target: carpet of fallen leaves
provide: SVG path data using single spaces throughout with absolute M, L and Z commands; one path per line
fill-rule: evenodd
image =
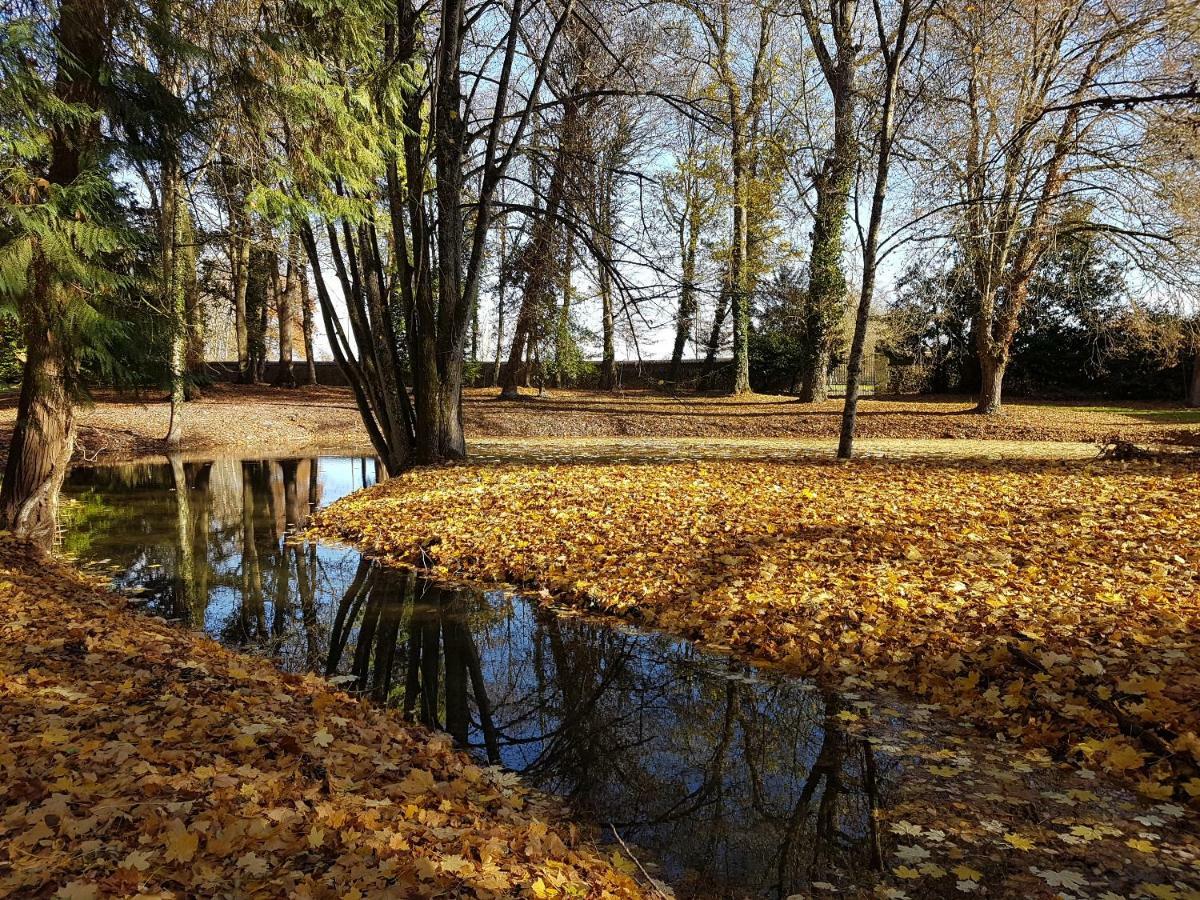
M 674 396 L 647 390 L 631 390 L 618 393 L 558 389 L 539 396 L 527 390 L 518 401 L 499 401 L 496 389 L 475 388 L 465 391 L 464 419 L 467 436 L 577 437 L 627 436 L 644 437 L 816 438 L 834 441 L 839 433 L 843 401 L 839 398 L 803 405 L 790 396 L 753 394 L 734 397 L 688 394 Z M 857 433 L 860 438 L 1098 442 L 1113 436 L 1141 444 L 1194 444 L 1200 442 L 1200 414 L 1168 404 L 1140 403 L 1119 407 L 1093 402 L 1006 402 L 1002 416 L 975 415 L 972 399 L 962 396 L 898 396 L 864 399 L 859 408 Z
M 1184 463 L 861 461 L 854 464 L 706 461 L 658 464 L 466 465 L 412 473 L 344 499 L 319 515 L 319 529 L 394 562 L 430 565 L 441 576 L 503 581 L 542 591 L 545 597 L 618 614 L 804 673 L 862 676 L 873 684 L 906 689 L 987 729 L 1127 780 L 1149 798 L 1200 801 L 1200 473 Z
M 314 676 L 283 675 L 265 661 L 249 658 L 125 608 L 125 600 L 96 589 L 64 566 L 34 558 L 0 534 L 0 895 L 29 897 L 166 896 L 309 897 L 429 896 L 642 897 L 631 877 L 632 860 L 599 852 L 546 798 L 529 793 L 512 774 L 476 765 L 444 737 L 400 722 L 396 717 L 337 692 Z
M 899 900 L 971 896 L 1038 898 L 1200 900 L 1200 815 L 1178 803 L 1138 797 L 1115 781 L 1099 778 L 1094 770 L 1052 760 L 1045 750 L 985 739 L 965 723 L 950 720 L 929 704 L 889 706 L 886 699 L 865 699 L 852 692 L 862 686 L 861 678 L 846 676 L 841 695 L 848 703 L 829 725 L 897 760 L 902 772 L 885 808 L 875 810 L 883 865 L 873 885 L 812 882 L 812 896 L 852 895 Z

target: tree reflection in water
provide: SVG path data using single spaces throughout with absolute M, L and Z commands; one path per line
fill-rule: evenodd
M 583 619 L 563 617 L 499 595 L 448 589 L 364 561 L 335 613 L 326 673 L 351 677 L 348 686 L 401 709 L 406 716 L 447 730 L 462 744 L 521 773 L 531 782 L 567 798 L 580 817 L 610 825 L 658 858 L 680 895 L 790 895 L 813 881 L 854 881 L 880 867 L 881 850 L 872 810 L 886 802 L 894 772 L 890 761 L 877 759 L 870 744 L 831 727 L 843 706 L 839 696 L 802 683 L 754 679 L 748 669 L 659 636 L 633 633 Z
M 480 757 L 520 771 L 529 782 L 568 799 L 579 817 L 616 829 L 645 862 L 656 858 L 679 896 L 788 896 L 817 880 L 847 886 L 879 868 L 882 850 L 871 810 L 887 805 L 896 787 L 896 763 L 833 726 L 848 700 L 804 682 L 758 675 L 752 669 L 659 635 L 637 633 L 585 618 L 561 616 L 499 593 L 449 589 L 368 561 L 348 549 L 303 544 L 291 537 L 305 525 L 312 507 L 374 480 L 371 462 L 359 460 L 174 461 L 169 464 L 74 471 L 68 490 L 65 548 L 86 560 L 112 560 L 119 586 L 142 588 L 153 611 L 199 626 L 226 643 L 273 657 L 286 669 L 323 671 L 342 685 L 400 710 L 406 717 L 446 731 Z

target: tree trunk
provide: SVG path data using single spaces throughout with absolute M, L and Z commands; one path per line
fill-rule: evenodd
M 182 260 L 179 251 L 183 217 L 182 174 L 176 161 L 163 162 L 162 195 L 159 227 L 161 236 L 160 261 L 162 272 L 161 283 L 164 306 L 171 312 L 172 332 L 170 346 L 170 423 L 164 442 L 168 448 L 178 448 L 182 440 L 183 426 L 183 407 L 185 398 L 187 329 L 186 288 L 182 270 Z
M 305 385 L 314 386 L 318 383 L 315 361 L 314 346 L 314 301 L 310 293 L 309 287 L 307 266 L 302 258 L 298 258 L 298 284 L 302 315 L 302 328 L 305 358 Z
M 557 153 L 547 192 L 546 207 L 533 224 L 529 243 L 524 253 L 527 276 L 507 366 L 502 373 L 501 399 L 516 399 L 519 395 L 518 385 L 520 362 L 528 344 L 536 339 L 537 324 L 546 307 L 555 267 L 555 249 L 559 212 L 562 205 L 567 178 L 568 150 L 575 138 L 578 115 L 578 102 L 569 96 L 565 103 Z
M 828 347 L 818 348 L 814 358 L 810 358 L 802 373 L 801 388 L 799 398 L 800 402 L 808 403 L 815 402 L 824 402 L 828 399 L 829 389 L 828 377 L 831 359 L 831 352 Z
M 898 85 L 899 71 L 906 45 L 911 0 L 903 0 L 893 46 L 889 52 L 877 6 L 878 33 L 883 42 L 880 49 L 886 64 L 886 75 L 881 118 L 877 136 L 876 171 L 868 229 L 863 249 L 863 275 L 847 372 L 847 382 L 837 458 L 850 459 L 853 453 L 862 366 L 877 270 L 878 242 L 886 197 L 891 154 L 895 132 L 894 100 Z
M 187 216 L 178 128 L 166 127 L 162 136 L 164 150 L 160 158 L 161 190 L 158 225 L 160 245 L 160 285 L 162 306 L 169 311 L 171 326 L 169 370 L 170 376 L 170 425 L 164 441 L 169 449 L 177 448 L 182 440 L 186 374 L 187 330 L 187 277 L 183 267 L 192 260 L 181 252 L 186 228 L 184 223 Z M 157 57 L 160 87 L 173 99 L 183 93 L 183 81 L 177 55 L 163 40 L 156 38 L 151 42 Z M 154 9 L 156 23 L 163 35 L 171 34 L 176 24 L 171 0 L 158 0 Z
M 832 145 L 814 176 L 816 203 L 810 255 L 809 314 L 807 331 L 811 344 L 804 370 L 800 402 L 821 402 L 828 398 L 828 372 L 834 335 L 846 306 L 847 288 L 842 258 L 844 251 L 843 231 L 849 205 L 849 194 L 856 166 L 856 124 L 854 120 L 855 82 L 858 49 L 852 32 L 853 4 L 845 0 L 829 0 L 836 26 L 833 30 L 834 50 L 821 55 L 822 69 L 833 98 L 834 126 Z M 806 26 L 814 42 L 823 41 L 821 23 L 814 17 L 812 7 L 807 4 L 802 7 Z
M 279 346 L 278 371 L 274 380 L 275 386 L 296 387 L 296 380 L 293 365 L 292 319 L 293 313 L 293 301 L 298 293 L 297 252 L 296 239 L 294 234 L 289 237 L 286 272 L 283 289 L 276 292 L 277 322 L 279 334 Z
M 184 203 L 181 239 L 177 252 L 180 258 L 180 272 L 184 282 L 186 345 L 184 370 L 189 377 L 185 378 L 185 400 L 192 401 L 201 399 L 201 393 L 192 376 L 203 369 L 205 354 L 205 337 L 203 308 L 201 304 L 196 265 L 197 257 L 194 221 L 189 204 Z
M 713 321 L 706 347 L 705 361 L 698 386 L 706 390 L 711 390 L 715 387 L 716 363 L 716 355 L 719 350 L 722 330 L 729 308 L 729 293 L 726 286 L 722 290 L 718 298 Z
M 683 225 L 687 235 L 681 239 L 682 278 L 679 310 L 676 323 L 676 333 L 672 353 L 669 380 L 674 390 L 678 385 L 683 353 L 694 326 L 697 308 L 695 278 L 700 225 L 700 203 L 694 198 L 689 198 Z
M 19 538 L 48 551 L 53 545 L 59 492 L 74 448 L 75 432 L 73 402 L 68 388 L 62 344 L 46 323 L 34 321 L 25 326 L 27 351 L 16 423 L 11 442 L 3 482 L 0 486 L 0 529 L 11 531 Z
M 611 275 L 602 262 L 599 272 L 599 279 L 602 302 L 602 321 L 603 343 L 600 382 L 600 389 L 611 391 L 617 387 L 617 372 L 615 356 L 615 317 Z
M 1002 406 L 1002 384 L 1007 364 L 1007 359 L 982 349 L 980 355 L 981 383 L 978 402 L 974 412 L 991 415 L 1000 413 Z
M 230 255 L 231 259 L 232 285 L 238 368 L 238 380 L 243 383 L 250 381 L 249 340 L 249 330 L 247 312 L 247 295 L 250 271 L 250 243 L 248 231 L 240 228 L 243 220 L 240 214 L 235 220 L 231 216 Z
M 1200 407 L 1200 346 L 1198 346 L 1193 356 L 1191 376 L 1187 402 L 1189 407 Z
M 568 232 L 565 237 L 564 252 L 564 263 L 562 275 L 562 298 L 555 333 L 554 387 L 563 388 L 565 384 L 564 366 L 570 353 L 571 342 L 570 325 L 571 281 L 573 266 L 574 236 Z
M 257 298 L 256 317 L 252 331 L 253 359 L 253 384 L 264 382 L 267 359 L 267 339 L 270 308 L 278 293 L 278 272 L 277 261 L 273 248 L 266 248 L 261 257 L 260 264 L 264 266 L 263 276 L 265 280 L 263 293 Z
M 497 308 L 496 347 L 495 358 L 491 378 L 491 386 L 495 387 L 499 385 L 504 342 L 504 327 L 507 286 L 507 275 L 508 255 L 506 218 L 501 216 L 498 223 L 499 239 L 499 266 Z M 502 195 L 499 202 L 505 202 Z
M 746 269 L 748 243 L 746 218 L 747 214 L 744 163 L 739 139 L 735 144 L 733 167 L 734 196 L 730 277 L 731 292 L 730 302 L 733 320 L 732 375 L 730 386 L 730 395 L 750 393 L 749 370 L 749 326 L 750 316 Z
M 507 363 L 501 370 L 501 399 L 518 399 L 522 363 L 526 354 L 526 345 L 530 330 L 530 319 L 532 315 L 532 307 L 523 296 L 518 313 Z M 526 379 L 528 375 L 528 365 L 525 369 Z

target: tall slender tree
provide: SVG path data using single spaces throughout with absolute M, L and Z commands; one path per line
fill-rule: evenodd
M 811 178 L 816 197 L 809 263 L 809 318 L 805 330 L 810 337 L 808 354 L 803 367 L 800 400 L 804 402 L 822 402 L 828 397 L 828 376 L 835 332 L 846 308 L 847 288 L 844 266 L 844 231 L 855 170 L 858 162 L 855 114 L 859 48 L 854 26 L 860 0 L 800 0 L 800 10 L 829 92 L 832 108 L 832 136 Z
M 837 457 L 847 459 L 852 456 L 863 363 L 869 318 L 874 295 L 880 249 L 879 245 L 892 156 L 897 137 L 899 96 L 902 70 L 911 57 L 921 35 L 928 10 L 924 0 L 897 0 L 894 24 L 889 22 L 881 0 L 872 0 L 876 49 L 882 62 L 882 95 L 879 99 L 875 135 L 871 143 L 875 158 L 872 196 L 866 233 L 862 235 L 862 281 L 855 317 L 855 324 L 847 367 L 847 382 Z

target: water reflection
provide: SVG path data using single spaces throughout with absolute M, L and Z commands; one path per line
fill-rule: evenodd
M 621 631 L 583 619 L 553 615 L 523 603 L 440 588 L 401 573 L 384 572 L 365 566 L 361 585 L 349 592 L 337 610 L 326 672 L 351 676 L 353 686 L 429 724 L 444 728 L 478 752 L 522 773 L 531 781 L 568 798 L 578 815 L 615 826 L 624 838 L 654 851 L 680 895 L 790 895 L 813 881 L 855 881 L 879 867 L 882 852 L 872 810 L 887 801 L 895 763 L 877 757 L 871 745 L 829 726 L 843 709 L 842 698 L 802 683 L 755 679 L 751 671 L 662 637 Z
M 896 783 L 896 762 L 833 725 L 851 700 L 800 681 L 777 679 L 666 637 L 629 631 L 589 619 L 556 615 L 500 593 L 449 589 L 400 571 L 379 567 L 351 551 L 289 540 L 315 506 L 375 480 L 373 465 L 361 459 L 218 461 L 76 470 L 66 491 L 64 550 L 112 568 L 118 585 L 140 589 L 153 612 L 190 622 L 228 644 L 272 656 L 286 669 L 319 671 L 414 720 L 445 730 L 481 757 L 520 772 L 532 783 L 566 797 L 578 816 L 613 828 L 672 883 L 678 896 L 788 896 L 820 880 L 844 887 L 870 879 L 883 854 L 872 810 L 887 805 Z
M 199 627 L 224 642 L 284 657 L 289 668 L 320 668 L 325 639 L 315 610 L 340 595 L 346 584 L 344 571 L 357 565 L 360 555 L 346 549 L 299 545 L 287 538 L 306 523 L 312 508 L 377 481 L 376 463 L 371 459 L 341 458 L 185 462 L 176 457 L 168 464 L 137 464 L 73 470 L 65 487 L 61 550 L 82 560 L 110 564 L 118 588 L 138 591 L 152 612 Z M 297 616 L 308 646 L 295 647 Z

